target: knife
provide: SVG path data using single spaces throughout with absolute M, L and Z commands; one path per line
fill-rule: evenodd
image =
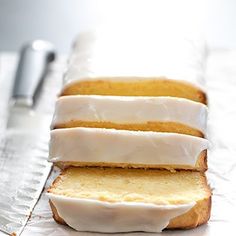
M 22 48 L 19 62 L 15 78 L 12 95 L 10 101 L 8 118 L 6 131 L 3 140 L 0 145 L 0 231 L 4 232 L 8 234 L 20 235 L 36 203 L 39 198 L 47 178 L 51 169 L 51 164 L 47 163 L 48 149 L 48 131 L 51 118 L 51 114 L 46 114 L 37 108 L 37 103 L 40 98 L 41 89 L 47 70 L 49 63 L 55 59 L 55 50 L 51 43 L 41 40 L 37 40 L 27 44 Z

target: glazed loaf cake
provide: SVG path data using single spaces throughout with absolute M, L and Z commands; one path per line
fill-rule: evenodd
M 129 27 L 119 28 L 110 23 L 110 27 L 80 34 L 68 62 L 68 69 L 64 77 L 64 85 L 57 103 L 51 127 L 51 136 L 49 152 L 49 160 L 61 168 L 61 173 L 48 190 L 48 194 L 54 218 L 59 223 L 68 225 L 76 230 L 109 233 L 139 231 L 160 232 L 164 229 L 183 229 L 192 228 L 207 222 L 210 216 L 211 204 L 211 193 L 204 173 L 207 169 L 207 153 L 208 143 L 206 139 L 207 99 L 203 84 L 203 74 L 204 48 L 199 42 L 180 36 L 179 32 L 164 36 L 149 27 L 130 31 Z
M 118 168 L 114 169 L 110 168 L 103 169 L 99 168 L 69 168 L 64 171 L 54 182 L 50 189 L 48 190 L 50 202 L 54 218 L 58 223 L 67 224 L 73 228 L 80 231 L 113 232 L 125 232 L 136 231 L 159 232 L 166 228 L 169 229 L 179 228 L 180 229 L 193 228 L 204 223 L 209 219 L 211 204 L 211 193 L 206 181 L 205 175 L 199 172 L 185 171 L 179 171 L 175 173 L 162 170 L 126 169 Z

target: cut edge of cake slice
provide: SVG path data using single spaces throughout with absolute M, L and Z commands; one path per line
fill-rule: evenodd
M 163 170 L 124 169 L 118 168 L 68 168 L 56 179 L 48 191 L 50 203 L 54 218 L 58 223 L 67 224 L 73 228 L 80 231 L 115 232 L 127 232 L 136 231 L 159 232 L 165 229 L 186 229 L 196 227 L 207 222 L 210 216 L 211 206 L 211 191 L 208 185 L 204 173 L 191 171 L 180 171 L 173 173 Z

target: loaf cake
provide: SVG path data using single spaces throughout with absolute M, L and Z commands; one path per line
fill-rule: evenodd
M 142 35 L 139 29 L 136 31 L 132 29 L 132 35 L 129 30 L 115 28 L 111 27 L 100 28 L 95 31 L 82 33 L 79 35 L 74 47 L 69 61 L 68 70 L 64 78 L 64 84 L 61 95 L 106 95 L 129 96 L 168 96 L 185 98 L 207 104 L 207 99 L 203 84 L 203 71 L 204 47 L 199 46 L 199 41 L 177 35 L 164 35 L 149 29 L 142 29 Z
M 75 43 L 68 64 L 68 68 L 64 76 L 64 84 L 57 102 L 51 128 L 51 136 L 49 148 L 49 161 L 60 167 L 61 172 L 47 192 L 54 219 L 59 223 L 68 225 L 78 231 L 90 231 L 106 233 L 133 232 L 131 231 L 160 232 L 165 229 L 190 229 L 207 222 L 210 216 L 211 204 L 211 193 L 204 173 L 207 169 L 207 154 L 208 142 L 206 138 L 207 99 L 204 87 L 204 57 L 205 49 L 201 42 L 181 35 L 178 29 L 172 32 L 166 27 L 161 32 L 150 27 L 132 27 L 128 26 L 116 27 L 112 22 L 107 27 L 81 33 Z
M 67 224 L 73 228 L 80 231 L 113 232 L 145 231 L 150 232 L 159 232 L 165 229 L 171 229 L 178 228 L 182 229 L 193 228 L 204 223 L 209 219 L 211 204 L 211 193 L 206 181 L 204 173 L 189 171 L 180 171 L 173 173 L 163 170 L 128 169 L 116 168 L 75 168 L 71 167 L 63 171 L 61 175 L 56 179 L 48 191 L 48 194 L 54 218 L 58 223 Z
M 187 134 L 200 137 L 204 137 L 206 129 L 207 112 L 207 108 L 204 104 L 181 98 L 167 97 L 136 97 L 108 96 L 86 95 L 79 95 L 75 96 L 63 96 L 58 99 L 56 104 L 53 121 L 52 122 L 52 129 L 57 128 L 85 127 L 96 128 L 112 128 L 120 130 L 126 130 L 167 132 Z
M 205 170 L 207 169 L 206 158 L 206 150 L 209 142 L 205 139 L 188 135 L 172 133 L 168 133 L 145 131 L 135 131 L 95 128 L 89 128 L 80 127 L 76 128 L 55 129 L 51 131 L 51 138 L 49 150 L 49 160 L 56 163 L 60 166 L 66 166 L 70 165 L 79 166 L 102 166 L 125 167 L 165 168 L 173 170 L 176 169 L 190 169 Z

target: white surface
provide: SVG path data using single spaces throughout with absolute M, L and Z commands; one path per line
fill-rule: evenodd
M 78 231 L 84 231 L 88 229 L 95 232 L 113 233 L 114 232 L 134 232 L 138 231 L 153 232 L 161 232 L 168 225 L 170 220 L 189 211 L 197 203 L 193 202 L 187 204 L 177 205 L 160 205 L 149 203 L 140 203 L 124 202 L 112 203 L 90 199 L 80 199 L 61 196 L 60 195 L 48 194 L 48 196 L 56 208 L 58 213 L 67 224 Z
M 22 44 L 26 41 L 38 38 L 42 38 L 50 41 L 54 43 L 60 52 L 69 52 L 71 41 L 77 34 L 80 30 L 93 24 L 96 9 L 102 7 L 101 0 L 43 0 L 39 1 L 25 0 L 16 0 L 12 1 L 6 0 L 0 0 L 0 30 L 1 34 L 0 41 L 0 50 L 18 50 Z M 168 1 L 162 1 L 154 0 L 158 3 L 156 8 L 154 9 L 159 17 L 158 21 L 163 23 L 167 18 L 175 24 L 178 19 L 182 17 L 187 21 L 202 21 L 203 27 L 206 33 L 208 45 L 211 47 L 217 47 L 236 48 L 236 32 L 235 28 L 236 24 L 236 0 L 197 0 L 176 1 L 172 0 Z M 125 12 L 130 12 L 137 11 L 137 7 L 133 8 L 124 7 L 122 13 L 118 12 L 122 17 Z M 114 0 L 107 0 L 116 8 Z M 148 6 L 142 8 L 145 13 Z M 148 0 L 144 1 L 148 4 Z M 136 4 L 141 1 L 136 1 Z M 125 3 L 129 2 L 125 0 Z
M 53 162 L 63 162 L 108 163 L 134 164 L 157 165 L 185 165 L 195 167 L 199 157 L 200 153 L 208 148 L 208 140 L 193 136 L 174 133 L 168 133 L 145 131 L 133 131 L 109 129 L 76 127 L 78 128 L 56 129 L 51 131 L 51 136 L 49 148 L 49 160 Z
M 130 97 L 108 96 L 100 96 L 92 95 L 88 96 L 86 95 L 82 96 L 78 95 L 79 96 L 65 96 L 61 97 L 57 100 L 52 124 L 52 128 L 56 126 L 64 124 L 71 121 L 105 122 L 112 122 L 118 124 L 141 124 L 151 122 L 174 122 L 181 123 L 201 131 L 204 135 L 206 130 L 207 117 L 208 111 L 207 106 L 201 103 L 195 102 L 185 99 L 170 97 Z
M 207 87 L 209 98 L 209 120 L 208 124 L 209 128 L 209 137 L 212 144 L 208 157 L 209 169 L 207 173 L 213 192 L 212 213 L 209 223 L 192 230 L 163 231 L 163 235 L 170 236 L 179 236 L 180 234 L 184 236 L 213 236 L 232 235 L 235 231 L 236 194 L 235 186 L 236 184 L 236 138 L 235 140 L 236 127 L 235 123 L 236 117 L 236 107 L 234 103 L 236 100 L 236 51 L 210 51 L 207 66 Z M 54 236 L 99 236 L 102 234 L 83 232 L 77 232 L 66 226 L 58 225 L 52 218 L 51 211 L 49 207 L 47 198 L 44 191 L 39 202 L 36 206 L 22 236 L 39 236 L 43 235 Z M 1 79 L 10 77 L 12 73 L 7 73 L 5 57 L 0 56 L 0 71 Z M 60 87 L 60 79 L 55 78 L 49 86 L 47 91 L 51 91 L 52 88 Z M 54 170 L 47 183 L 45 188 L 49 187 L 52 181 L 58 173 L 56 170 Z M 124 235 L 140 236 L 144 233 L 121 234 Z M 58 75 L 61 73 L 61 66 L 56 69 Z M 48 107 L 53 109 L 53 101 Z M 13 57 L 12 64 L 16 63 Z M 147 233 L 144 235 L 157 235 Z

